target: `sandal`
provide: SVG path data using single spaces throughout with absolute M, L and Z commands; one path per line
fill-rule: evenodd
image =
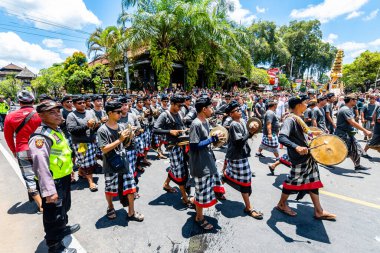
M 244 212 L 248 215 L 258 220 L 262 220 L 263 218 L 263 213 L 254 209 L 248 210 L 244 209 Z
M 294 217 L 298 214 L 297 213 L 291 209 L 289 210 L 285 210 L 281 208 L 278 206 L 276 206 L 276 209 L 281 212 L 289 216 Z
M 225 195 L 222 193 L 215 193 L 216 199 L 220 201 L 225 201 L 226 199 Z
M 131 221 L 133 221 L 142 222 L 144 219 L 144 215 L 139 213 L 135 211 L 133 215 L 131 216 L 127 215 L 127 219 Z
M 140 166 L 139 166 L 136 168 L 138 172 L 143 173 L 145 172 L 145 169 Z
M 114 208 L 110 209 L 107 209 L 107 213 L 106 215 L 108 219 L 112 220 L 116 218 L 117 216 L 116 217 L 116 212 Z
M 98 191 L 98 187 L 95 183 L 94 185 L 89 187 L 90 191 L 93 192 L 97 192 Z
M 189 209 L 195 209 L 195 204 L 193 203 L 189 200 L 186 202 L 182 199 L 182 203 Z
M 274 171 L 275 169 L 271 167 L 271 165 L 268 166 L 268 167 L 272 176 L 274 176 Z
M 195 221 L 199 226 L 205 230 L 207 230 L 208 231 L 213 229 L 214 228 L 212 224 L 210 224 L 204 217 L 203 219 L 198 221 L 196 219 Z
M 171 187 L 169 188 L 163 187 L 163 190 L 169 193 L 177 193 L 177 190 L 175 188 Z
M 140 197 L 139 193 L 135 192 L 134 194 L 134 198 L 135 200 L 140 198 L 141 196 Z

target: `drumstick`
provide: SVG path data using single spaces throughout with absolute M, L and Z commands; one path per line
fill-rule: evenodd
M 324 143 L 313 147 L 312 148 L 308 148 L 308 150 L 311 150 L 319 147 L 325 145 L 329 144 L 328 143 L 327 141 L 324 141 Z

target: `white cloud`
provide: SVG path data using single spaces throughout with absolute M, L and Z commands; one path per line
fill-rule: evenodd
M 256 6 L 256 9 L 257 13 L 265 13 L 266 11 L 266 9 L 265 8 L 261 8 L 258 6 Z
M 293 9 L 290 15 L 292 18 L 299 19 L 319 19 L 323 24 L 339 16 L 354 12 L 359 10 L 362 6 L 366 4 L 369 0 L 324 0 L 323 2 L 317 5 L 310 5 L 304 9 Z
M 256 17 L 257 16 L 253 15 L 251 11 L 243 8 L 240 2 L 240 0 L 230 0 L 230 1 L 234 6 L 234 10 L 233 12 L 229 12 L 228 15 L 230 19 L 240 24 L 245 25 L 250 25 Z
M 44 39 L 42 42 L 46 47 L 51 48 L 59 48 L 63 47 L 63 41 L 60 39 Z
M 75 52 L 77 52 L 81 51 L 75 48 L 65 48 L 61 50 L 62 53 L 67 55 L 71 55 Z
M 3 7 L 9 14 L 15 13 L 20 14 L 19 19 L 34 23 L 36 27 L 53 30 L 58 28 L 50 25 L 32 20 L 26 19 L 26 17 L 36 19 L 41 19 L 78 29 L 80 29 L 89 24 L 100 25 L 101 22 L 94 13 L 88 10 L 83 0 L 67 0 L 63 1 L 51 0 L 13 0 L 11 1 L 0 1 L 0 7 Z
M 361 50 L 367 48 L 367 43 L 361 43 L 355 42 L 349 41 L 351 42 L 346 42 L 341 44 L 337 46 L 339 49 L 343 49 L 345 51 L 354 51 Z
M 50 51 L 51 50 L 44 49 L 39 45 L 30 43 L 21 39 L 16 33 L 12 32 L 2 32 L 0 35 L 0 63 L 7 62 L 8 65 L 11 62 L 20 66 L 21 68 L 26 66 L 32 70 L 36 71 L 41 68 L 50 67 L 52 64 L 63 61 L 58 53 Z
M 377 10 L 372 11 L 369 15 L 363 18 L 364 21 L 368 21 L 373 19 L 376 18 L 379 11 L 379 9 L 375 9 Z
M 327 36 L 329 37 L 324 41 L 332 44 L 338 39 L 338 35 L 336 34 L 331 33 Z
M 350 54 L 350 57 L 355 58 L 357 57 L 362 53 L 366 51 L 365 49 L 361 49 L 361 50 L 354 51 L 354 52 Z
M 378 39 L 377 39 L 369 43 L 369 45 L 376 47 L 380 47 L 380 38 Z
M 362 11 L 354 11 L 350 13 L 346 18 L 348 20 L 358 17 L 364 14 L 364 12 Z

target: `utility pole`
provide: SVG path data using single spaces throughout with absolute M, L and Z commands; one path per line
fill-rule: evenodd
M 125 88 L 129 90 L 130 88 L 129 71 L 128 54 L 128 47 L 126 41 L 124 41 L 123 54 L 123 62 L 125 70 L 126 79 L 126 83 Z M 125 25 L 125 21 L 123 21 L 123 29 L 122 27 L 123 35 L 121 36 L 124 36 L 126 29 Z M 124 14 L 125 13 L 123 3 L 122 6 L 122 14 Z
M 293 78 L 292 73 L 293 65 L 293 61 L 294 59 L 292 55 L 291 59 L 291 63 L 290 74 L 290 78 L 291 82 Z

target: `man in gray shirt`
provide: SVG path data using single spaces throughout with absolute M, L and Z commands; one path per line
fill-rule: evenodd
M 327 130 L 325 117 L 325 113 L 324 109 L 323 109 L 327 102 L 327 97 L 325 96 L 321 96 L 317 98 L 317 105 L 313 110 L 312 118 L 312 122 L 314 127 L 317 127 L 324 131 L 326 133 L 330 132 Z
M 66 124 L 68 130 L 72 137 L 73 147 L 75 154 L 76 162 L 79 168 L 78 172 L 78 176 L 85 177 L 88 181 L 90 190 L 93 192 L 96 192 L 98 188 L 93 179 L 93 172 L 97 166 L 96 155 L 97 147 L 95 143 L 96 139 L 96 132 L 100 125 L 101 124 L 96 122 L 96 117 L 93 111 L 85 109 L 85 101 L 82 96 L 78 96 L 73 98 L 74 105 L 76 110 L 71 112 L 67 117 Z
M 209 133 L 210 131 L 207 119 L 212 115 L 213 111 L 210 98 L 201 98 L 196 101 L 195 105 L 197 112 L 197 118 L 192 123 L 190 129 L 190 148 L 189 157 L 190 173 L 195 182 L 195 192 L 194 203 L 196 207 L 196 215 L 195 220 L 200 226 L 206 230 L 210 230 L 214 227 L 204 219 L 203 208 L 207 208 L 212 206 L 217 203 L 217 199 L 216 194 L 224 194 L 225 192 L 219 175 L 217 171 L 214 154 L 210 147 L 210 144 L 218 141 L 218 136 L 209 137 Z
M 356 132 L 354 128 L 361 130 L 367 136 L 371 135 L 371 132 L 366 129 L 361 125 L 355 121 L 355 115 L 352 109 L 357 103 L 357 97 L 353 95 L 349 95 L 344 98 L 345 105 L 340 108 L 337 115 L 337 126 L 334 133 L 336 135 L 345 141 L 348 149 L 348 155 L 353 162 L 355 167 L 355 171 L 362 170 L 366 170 L 371 169 L 360 165 L 360 160 L 362 149 L 360 145 L 357 141 L 355 137 Z

